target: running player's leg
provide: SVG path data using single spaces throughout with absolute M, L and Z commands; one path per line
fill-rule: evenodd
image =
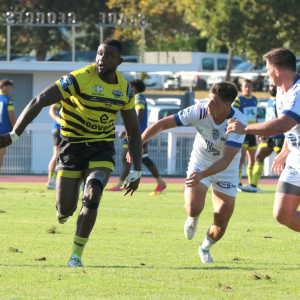
M 230 219 L 232 215 L 234 210 L 235 200 L 235 196 L 229 195 L 218 191 L 213 188 L 213 195 L 212 200 L 213 198 L 214 216 L 214 222 L 212 226 L 208 229 L 207 234 L 205 238 L 201 244 L 199 248 L 199 255 L 203 263 L 213 263 L 213 260 L 209 252 L 212 246 L 216 244 L 216 242 L 220 240 L 224 235 Z
M 243 165 L 245 161 L 247 151 L 248 147 L 248 143 L 243 143 L 242 147 L 241 148 L 241 156 L 239 166 L 239 186 L 238 190 L 241 191 L 242 190 L 239 190 L 242 186 L 242 173 Z
M 57 156 L 58 150 L 58 146 L 53 146 L 53 155 L 49 163 L 48 168 L 48 180 L 46 184 L 46 187 L 49 189 L 55 189 L 56 175 L 55 173 Z
M 78 172 L 74 172 L 74 177 L 71 172 L 65 173 L 60 171 L 58 174 L 56 184 L 56 205 L 58 214 L 57 215 L 58 222 L 62 224 L 67 220 L 69 216 L 73 215 L 74 211 L 76 210 L 79 196 L 79 188 L 81 181 L 81 174 Z M 64 177 L 69 176 L 71 177 Z
M 204 208 L 206 195 L 209 187 L 209 181 L 205 178 L 208 183 L 208 185 L 205 184 L 201 182 L 196 186 L 191 188 L 190 187 L 186 187 L 185 192 L 185 208 L 186 212 L 188 215 L 184 228 L 184 232 L 187 239 L 191 239 L 195 236 L 197 229 L 197 225 L 200 214 Z
M 85 188 L 82 203 L 82 208 L 78 217 L 77 224 L 76 235 L 83 238 L 88 238 L 97 218 L 97 213 L 104 187 L 105 187 L 109 179 L 110 175 L 112 171 L 107 168 L 102 167 L 98 168 L 94 168 L 85 170 L 84 173 L 85 183 L 86 181 Z
M 122 191 L 122 188 L 126 179 L 126 178 L 130 172 L 131 164 L 132 163 L 128 163 L 127 160 L 126 156 L 128 152 L 128 148 L 127 141 L 125 138 L 125 141 L 123 145 L 122 162 L 123 163 L 121 172 L 119 180 L 117 184 L 111 188 L 107 188 L 104 190 L 109 191 Z
M 268 137 L 263 137 L 262 140 L 258 146 L 258 148 L 255 155 L 255 161 L 253 171 L 253 177 L 251 185 L 252 186 L 256 188 L 263 172 L 264 168 L 264 162 L 265 158 L 269 156 L 273 151 L 272 142 L 270 138 Z
M 155 178 L 157 182 L 157 186 L 154 192 L 160 192 L 164 189 L 166 188 L 166 184 L 162 179 L 156 166 L 149 156 L 148 153 L 148 149 L 146 144 L 144 144 L 143 147 L 143 153 L 142 162 L 148 169 L 151 173 L 154 178 Z
M 300 177 L 299 166 L 297 165 L 298 155 L 290 153 L 287 158 L 285 168 L 281 174 L 278 182 L 275 197 L 273 212 L 275 219 L 280 223 L 295 231 L 300 232 L 300 213 L 297 209 L 300 203 Z
M 0 171 L 1 173 L 1 169 L 4 156 L 6 152 L 6 148 L 1 148 L 0 151 Z
M 289 194 L 276 192 L 274 205 L 273 212 L 274 218 L 280 223 L 295 231 L 300 232 L 300 213 L 297 209 L 300 203 L 300 187 L 284 182 L 279 181 L 278 186 L 283 185 L 285 186 L 285 192 L 292 194 Z
M 6 148 L 1 148 L 0 151 L 0 172 L 1 174 L 1 169 L 4 156 L 6 152 Z

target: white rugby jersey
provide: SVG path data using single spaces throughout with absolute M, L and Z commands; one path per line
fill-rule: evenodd
M 300 123 L 300 76 L 298 75 L 295 81 L 289 90 L 284 94 L 281 88 L 277 86 L 276 104 L 278 117 L 282 114 L 286 114 L 294 119 L 299 123 Z M 300 155 L 300 125 L 296 124 L 292 129 L 285 133 L 285 137 L 287 138 L 288 143 L 288 147 L 290 151 L 299 155 Z
M 216 125 L 211 115 L 208 114 L 208 102 L 204 102 L 187 108 L 178 112 L 179 113 L 174 115 L 175 121 L 178 126 L 185 126 L 192 124 L 198 132 L 195 139 L 192 152 L 191 159 L 200 160 L 207 167 L 220 158 L 220 155 L 225 145 L 241 148 L 245 138 L 245 135 L 239 135 L 235 133 L 226 134 L 228 120 L 231 118 L 236 119 L 247 125 L 247 119 L 242 113 L 231 106 L 231 113 L 223 123 L 219 125 Z M 237 173 L 240 159 L 240 150 L 226 170 L 237 170 Z

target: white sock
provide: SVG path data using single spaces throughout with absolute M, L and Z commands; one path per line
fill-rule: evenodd
M 202 244 L 201 243 L 201 248 L 205 251 L 209 251 L 212 246 L 217 242 L 215 241 L 214 241 L 207 236 L 206 236 Z

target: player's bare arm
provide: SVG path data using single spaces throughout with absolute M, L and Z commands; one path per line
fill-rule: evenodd
M 25 108 L 17 120 L 13 130 L 19 137 L 23 132 L 29 123 L 33 121 L 35 117 L 39 114 L 42 108 L 53 104 L 58 102 L 62 99 L 62 95 L 59 89 L 55 83 L 47 88 L 30 101 L 30 102 Z M 6 147 L 12 144 L 12 139 L 9 133 L 0 136 L 0 148 Z
M 10 123 L 13 128 L 15 124 L 16 123 L 16 119 L 15 116 L 14 111 L 8 111 Z
M 136 110 L 136 111 L 139 123 L 140 122 L 141 122 L 143 118 L 144 113 L 144 109 L 140 109 L 142 108 Z
M 150 126 L 143 132 L 142 137 L 142 142 L 143 144 L 156 135 L 165 130 L 177 127 L 177 125 L 175 121 L 174 115 L 170 116 L 169 116 L 158 121 Z
M 275 158 L 272 165 L 271 171 L 274 171 L 276 175 L 280 175 L 280 174 L 283 170 L 284 169 L 287 157 L 290 152 L 288 145 L 287 138 L 286 138 L 282 147 L 282 149 L 281 151 Z
M 288 131 L 298 124 L 296 120 L 286 114 L 282 114 L 279 118 L 267 121 L 266 122 L 247 125 L 247 126 L 238 121 L 234 119 L 230 119 L 228 122 L 228 126 L 226 134 L 232 133 L 243 134 L 250 134 L 255 135 L 270 136 L 279 134 L 284 133 Z
M 200 171 L 191 173 L 190 177 L 186 179 L 186 186 L 189 187 L 193 187 L 197 185 L 200 181 L 200 180 L 204 178 L 218 173 L 227 169 L 227 168 L 232 161 L 235 156 L 240 150 L 240 148 L 235 147 L 227 145 L 225 145 L 221 153 L 221 154 L 220 158 L 207 168 Z
M 49 110 L 49 114 L 53 120 L 55 120 L 58 124 L 59 122 L 59 118 L 57 114 L 57 112 L 59 109 L 58 107 L 54 106 L 50 106 Z
M 131 156 L 135 172 L 136 171 L 141 171 L 142 150 L 141 133 L 140 128 L 135 109 L 133 108 L 131 109 L 122 111 L 122 116 L 126 130 L 127 134 L 128 142 L 128 149 Z M 137 178 L 137 179 L 128 183 L 125 187 L 127 191 L 125 192 L 124 196 L 129 193 L 131 196 L 138 187 L 141 178 Z

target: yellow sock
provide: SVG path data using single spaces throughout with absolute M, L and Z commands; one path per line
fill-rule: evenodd
M 242 166 L 239 166 L 239 177 L 238 175 L 239 179 L 239 184 L 242 185 Z
M 71 254 L 76 254 L 77 256 L 81 258 L 83 251 L 85 246 L 88 241 L 88 238 L 85 238 L 79 237 L 75 235 L 74 238 L 74 242 L 72 248 L 73 253 Z
M 116 187 L 120 188 L 123 187 L 124 181 L 123 180 L 119 180 L 119 181 L 116 185 Z
M 50 179 L 51 177 L 52 179 L 53 173 L 48 173 L 48 178 Z
M 264 163 L 262 162 L 255 162 L 253 170 L 253 176 L 251 184 L 257 186 L 263 172 L 264 168 Z
M 248 180 L 249 184 L 251 184 L 253 176 L 253 166 L 247 166 L 247 170 Z

